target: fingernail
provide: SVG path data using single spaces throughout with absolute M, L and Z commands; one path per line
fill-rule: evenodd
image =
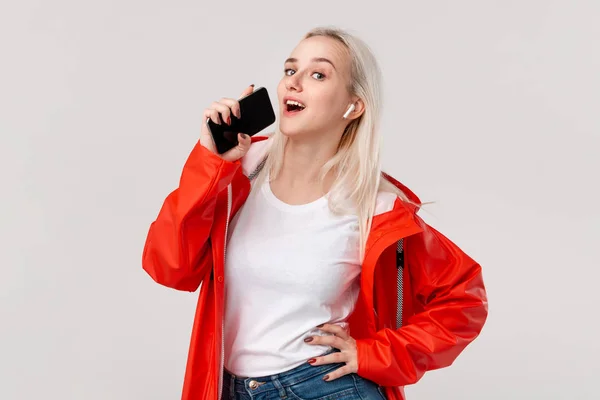
M 308 360 L 308 363 L 311 364 L 317 361 L 316 360 L 315 358 L 314 358 L 312 358 Z
M 319 328 L 320 328 L 324 326 L 324 324 L 321 324 L 316 327 Z
M 306 342 L 310 342 L 314 339 L 311 337 L 309 337 L 303 340 Z
M 329 375 L 327 375 L 323 377 L 323 380 L 326 381 L 329 379 Z
M 231 125 L 231 119 L 229 116 L 227 119 L 227 124 L 230 125 Z
M 245 139 L 249 136 L 248 135 L 243 133 L 241 133 L 242 138 Z
M 252 84 L 249 86 L 253 87 L 256 85 Z

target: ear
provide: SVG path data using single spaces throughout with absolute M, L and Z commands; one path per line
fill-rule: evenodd
M 354 99 L 353 97 L 355 108 L 350 114 L 347 119 L 348 120 L 350 121 L 358 118 L 363 114 L 365 110 L 365 106 L 363 100 L 357 97 L 355 97 Z

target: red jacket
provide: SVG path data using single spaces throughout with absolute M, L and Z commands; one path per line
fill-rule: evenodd
M 360 277 L 361 287 L 356 305 L 348 320 L 348 330 L 357 343 L 358 374 L 385 387 L 386 397 L 391 400 L 404 400 L 404 386 L 418 381 L 426 371 L 449 366 L 464 348 L 478 336 L 487 317 L 487 300 L 480 266 L 447 238 L 424 222 L 416 213 L 417 209 L 397 198 L 392 210 L 375 215 L 366 246 L 365 257 Z M 184 166 L 178 188 L 168 195 L 155 221 L 151 224 L 143 251 L 142 264 L 145 271 L 157 282 L 168 287 L 185 291 L 195 291 L 201 285 L 193 327 L 182 394 L 182 400 L 220 399 L 224 354 L 223 344 L 224 274 L 225 239 L 229 222 L 247 198 L 250 188 L 249 174 L 260 164 L 271 140 L 255 136 L 250 151 L 242 160 L 234 162 L 224 161 L 197 143 Z M 387 177 L 417 203 L 419 199 L 402 184 Z

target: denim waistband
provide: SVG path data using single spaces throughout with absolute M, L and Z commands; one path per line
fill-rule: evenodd
M 224 369 L 224 379 L 230 379 L 236 388 L 236 390 L 244 391 L 247 385 L 251 381 L 255 381 L 260 384 L 278 382 L 278 386 L 280 385 L 285 387 L 296 384 L 309 379 L 316 375 L 320 375 L 339 368 L 346 363 L 334 363 L 315 366 L 305 362 L 300 365 L 290 370 L 278 374 L 255 377 L 243 377 L 235 375 Z M 274 389 L 273 385 L 263 385 L 254 390 L 254 393 L 257 393 Z M 338 348 L 333 348 L 318 356 L 321 357 L 336 352 L 340 352 Z

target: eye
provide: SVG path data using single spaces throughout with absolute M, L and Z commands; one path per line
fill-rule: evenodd
M 292 69 L 288 68 L 289 69 L 285 69 L 284 72 L 285 75 L 290 76 L 294 74 L 296 72 Z M 293 73 L 290 73 L 291 72 Z
M 321 80 L 325 78 L 325 75 L 319 72 L 316 72 L 311 75 L 314 77 L 316 78 L 314 79 Z

